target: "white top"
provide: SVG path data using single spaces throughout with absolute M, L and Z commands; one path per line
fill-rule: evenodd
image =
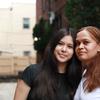
M 76 93 L 74 97 L 74 100 L 100 100 L 100 88 L 97 88 L 95 89 L 91 92 L 84 91 L 83 86 L 83 84 L 85 80 L 83 77 L 79 85 L 77 91 L 76 89 Z

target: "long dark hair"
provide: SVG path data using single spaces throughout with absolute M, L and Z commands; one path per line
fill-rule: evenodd
M 42 99 L 44 100 L 56 100 L 55 96 L 57 88 L 57 75 L 58 71 L 57 66 L 57 62 L 54 55 L 54 50 L 59 41 L 65 36 L 67 35 L 71 35 L 73 39 L 73 43 L 74 41 L 74 36 L 75 34 L 70 32 L 68 29 L 62 28 L 64 29 L 61 29 L 56 33 L 54 35 L 47 46 L 46 50 L 45 51 L 42 63 L 40 65 L 41 69 L 39 73 L 35 79 L 34 83 L 35 85 L 35 87 L 33 95 L 34 97 L 38 97 L 38 99 L 44 98 Z M 81 74 L 79 64 L 80 63 L 76 62 L 75 54 L 70 60 L 71 61 L 66 62 L 68 63 L 66 71 L 66 75 L 70 84 L 70 87 L 74 90 L 77 86 L 80 80 L 81 75 L 79 74 Z M 76 75 L 77 74 L 79 75 Z

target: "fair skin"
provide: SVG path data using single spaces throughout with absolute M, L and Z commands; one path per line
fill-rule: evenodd
M 68 35 L 68 36 L 63 37 L 59 42 L 56 47 L 54 51 L 54 54 L 59 63 L 58 64 L 59 68 L 58 66 L 59 73 L 64 73 L 65 71 L 66 62 L 71 59 L 72 56 L 74 51 L 73 50 L 73 42 L 72 37 Z M 19 80 L 17 84 L 17 85 L 15 93 L 14 100 L 27 100 L 27 97 L 29 93 L 30 89 L 30 88 L 23 80 Z
M 64 36 L 59 42 L 55 48 L 54 53 L 55 56 L 58 62 L 58 69 L 60 73 L 64 73 L 66 64 L 67 60 L 68 62 L 72 57 L 74 52 L 73 49 L 73 40 L 71 36 L 69 34 L 68 36 Z
M 76 50 L 75 50 L 77 55 L 80 60 L 86 64 L 89 64 L 96 55 L 98 50 L 100 50 L 100 46 L 93 37 L 87 30 L 82 30 L 84 31 L 79 31 L 81 32 L 77 33 L 76 44 Z
M 18 80 L 18 81 L 15 93 L 14 100 L 27 100 L 27 97 L 29 93 L 30 89 L 30 87 L 22 80 Z

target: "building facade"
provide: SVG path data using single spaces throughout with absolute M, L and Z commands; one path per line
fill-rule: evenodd
M 67 27 L 67 23 L 68 23 L 67 19 L 64 14 L 64 9 L 66 2 L 66 0 L 37 0 L 36 3 L 36 17 L 37 23 L 39 21 L 42 16 L 43 18 L 50 21 L 50 23 L 53 23 L 55 27 L 56 30 L 57 28 L 57 30 L 62 27 Z
M 31 56 L 35 56 L 36 52 L 34 49 L 33 44 L 32 31 L 34 26 L 36 22 L 36 4 L 34 3 L 12 3 L 11 7 L 5 8 L 0 8 L 0 55 L 3 54 L 11 54 L 19 56 L 24 56 L 22 55 Z

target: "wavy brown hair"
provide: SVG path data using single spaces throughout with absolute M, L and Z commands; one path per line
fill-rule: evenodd
M 95 89 L 95 88 L 100 87 L 100 51 L 98 51 L 97 54 L 91 62 L 92 63 L 87 66 L 87 71 L 84 76 L 87 78 L 85 82 L 84 83 L 85 91 L 86 89 L 89 93 L 90 92 Z M 88 31 L 91 36 L 97 43 L 98 44 L 100 45 L 100 29 L 96 27 L 92 26 L 86 26 L 88 27 L 84 27 L 79 30 L 79 31 L 83 31 L 84 30 Z

